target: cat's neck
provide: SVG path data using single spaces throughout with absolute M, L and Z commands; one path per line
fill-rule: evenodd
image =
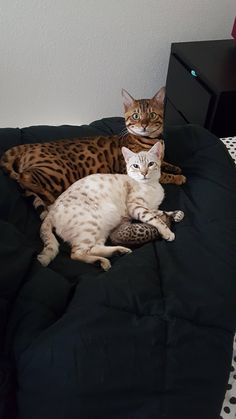
M 142 187 L 147 188 L 154 188 L 152 187 L 156 188 L 158 183 L 159 183 L 160 176 L 158 174 L 157 176 L 153 176 L 150 178 L 144 181 L 141 181 L 139 182 Z
M 150 149 L 160 138 L 159 136 L 154 138 L 142 136 L 135 135 L 128 132 L 127 134 L 123 136 L 120 142 L 121 147 L 122 146 L 128 146 L 132 151 L 137 152 L 139 148 L 141 152 L 141 150 Z
M 154 133 L 152 134 L 146 135 L 142 135 L 134 134 L 128 131 L 128 133 L 127 133 L 130 137 L 135 139 L 135 140 L 139 139 L 143 139 L 147 141 L 156 141 L 160 139 L 162 139 L 163 135 L 163 133 L 159 133 L 158 135 Z

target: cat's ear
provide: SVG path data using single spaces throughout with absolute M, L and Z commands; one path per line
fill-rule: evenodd
M 135 155 L 136 154 L 132 152 L 132 151 L 125 147 L 122 147 L 121 151 L 122 151 L 123 156 L 126 162 L 127 163 L 129 159 Z
M 132 106 L 135 100 L 134 99 L 125 89 L 122 89 L 122 92 L 123 102 L 125 110 L 126 110 L 131 106 Z
M 152 99 L 154 101 L 162 104 L 163 105 L 164 105 L 165 95 L 165 87 L 163 86 L 154 96 Z
M 158 160 L 161 160 L 163 156 L 163 146 L 161 141 L 157 141 L 152 147 L 149 151 L 150 154 L 155 154 L 157 156 Z

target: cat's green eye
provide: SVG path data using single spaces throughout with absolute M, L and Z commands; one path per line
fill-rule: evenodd
M 154 165 L 156 163 L 154 162 L 149 162 L 148 165 L 148 167 L 150 167 Z
M 132 116 L 133 120 L 139 120 L 140 119 L 140 115 L 137 113 L 133 113 Z
M 151 112 L 149 115 L 150 119 L 155 119 L 157 115 L 155 112 Z
M 140 167 L 138 166 L 140 165 L 136 164 L 131 165 L 134 167 L 132 168 L 138 169 Z

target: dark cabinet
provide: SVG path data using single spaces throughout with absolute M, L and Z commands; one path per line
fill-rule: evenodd
M 191 123 L 202 125 L 218 136 L 232 136 L 236 135 L 236 42 L 233 40 L 219 40 L 215 41 L 208 41 L 172 43 L 166 85 L 165 126 L 170 125 Z

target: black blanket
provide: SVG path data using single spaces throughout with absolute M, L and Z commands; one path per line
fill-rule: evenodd
M 189 126 L 169 128 L 165 133 L 166 147 L 166 160 L 182 167 L 188 181 L 184 186 L 165 185 L 166 197 L 162 207 L 169 210 L 180 209 L 185 212 L 184 220 L 173 227 L 177 238 L 171 243 L 161 240 L 144 245 L 129 255 L 112 258 L 112 267 L 106 274 L 98 267 L 70 260 L 67 246 L 62 245 L 60 253 L 48 268 L 42 268 L 35 258 L 42 245 L 39 239 L 39 219 L 29 200 L 23 198 L 16 183 L 0 171 L 0 419 L 41 419 L 218 419 L 229 375 L 236 318 L 236 173 L 234 165 L 221 141 L 201 127 Z M 69 126 L 55 127 L 43 126 L 20 129 L 0 129 L 0 152 L 17 144 L 78 136 L 118 133 L 124 127 L 122 118 L 109 118 L 81 127 Z

